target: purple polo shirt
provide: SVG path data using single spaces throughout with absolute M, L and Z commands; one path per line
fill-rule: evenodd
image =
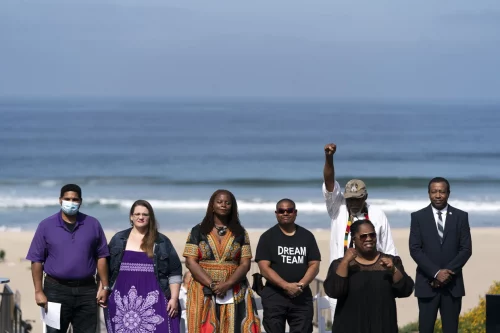
M 59 279 L 77 280 L 87 278 L 96 274 L 97 258 L 104 258 L 109 256 L 109 251 L 106 238 L 99 221 L 93 217 L 80 213 L 77 214 L 77 221 L 74 231 L 70 232 L 65 225 L 60 212 L 47 218 L 39 224 L 27 255 L 26 259 L 35 262 L 44 262 L 43 268 L 45 273 Z M 47 249 L 47 257 L 45 257 L 45 249 Z

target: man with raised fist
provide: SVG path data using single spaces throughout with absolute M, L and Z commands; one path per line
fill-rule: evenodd
M 380 209 L 366 202 L 368 195 L 365 183 L 361 180 L 357 179 L 353 179 L 347 182 L 343 193 L 339 184 L 335 178 L 335 171 L 333 158 L 337 148 L 336 144 L 331 143 L 324 145 L 325 160 L 323 176 L 324 174 L 323 195 L 326 203 L 326 207 L 331 220 L 330 255 L 330 262 L 342 257 L 349 247 L 350 243 L 350 227 L 353 222 L 364 219 L 370 220 L 374 225 L 377 236 L 377 246 L 378 250 L 384 253 L 396 256 L 397 252 L 393 240 L 389 224 L 385 213 Z M 336 299 L 331 299 L 332 321 L 335 313 Z

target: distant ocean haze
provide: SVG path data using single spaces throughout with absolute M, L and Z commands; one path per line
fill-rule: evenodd
M 324 143 L 335 142 L 338 147 L 335 157 L 336 173 L 342 187 L 350 178 L 361 178 L 367 183 L 370 204 L 377 205 L 386 212 L 392 227 L 409 227 L 409 213 L 428 205 L 427 184 L 433 176 L 444 176 L 452 182 L 450 204 L 470 212 L 472 226 L 500 226 L 495 216 L 500 212 L 499 174 L 500 150 L 496 131 L 500 126 L 499 106 L 465 105 L 397 104 L 231 100 L 211 101 L 66 100 L 23 101 L 0 99 L 0 224 L 3 228 L 34 229 L 40 220 L 58 211 L 59 188 L 67 182 L 82 185 L 84 201 L 82 211 L 99 218 L 105 228 L 116 229 L 128 227 L 128 210 L 135 199 L 148 199 L 157 211 L 161 228 L 168 230 L 186 230 L 203 219 L 210 195 L 218 188 L 227 188 L 237 196 L 242 223 L 248 228 L 266 228 L 275 223 L 275 201 L 285 197 L 295 199 L 299 212 L 297 223 L 312 228 L 329 228 L 330 222 L 321 193 Z

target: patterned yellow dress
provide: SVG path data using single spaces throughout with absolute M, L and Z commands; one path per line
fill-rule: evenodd
M 256 309 L 252 291 L 246 278 L 233 286 L 234 303 L 226 304 L 217 304 L 209 288 L 204 286 L 197 281 L 191 278 L 188 284 L 186 314 L 189 333 L 261 333 L 260 322 Z M 183 256 L 198 258 L 200 266 L 206 271 L 213 281 L 225 281 L 234 273 L 239 264 L 240 258 L 251 258 L 252 254 L 248 235 L 246 231 L 242 235 L 234 236 L 229 229 L 219 244 L 216 234 L 201 234 L 200 225 L 196 225 L 191 231 L 188 237 Z

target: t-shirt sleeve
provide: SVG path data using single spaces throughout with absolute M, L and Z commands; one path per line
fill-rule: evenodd
M 199 241 L 198 236 L 199 232 L 195 232 L 197 231 L 196 227 L 191 230 L 191 231 L 188 236 L 183 254 L 184 257 L 193 257 L 198 258 L 199 256 L 198 247 Z
M 250 243 L 249 236 L 246 230 L 245 229 L 244 238 L 244 242 L 242 246 L 241 253 L 241 258 L 252 258 L 252 254 L 251 247 Z
M 308 261 L 321 261 L 321 256 L 320 251 L 315 238 L 313 234 L 311 232 L 310 237 L 310 239 L 308 247 L 309 248 L 309 252 Z
M 266 260 L 271 261 L 271 257 L 269 252 L 268 237 L 268 233 L 264 233 L 260 238 L 257 247 L 256 252 L 255 261 L 258 262 L 262 260 Z
M 34 236 L 31 243 L 26 259 L 35 262 L 45 262 L 45 256 L 46 244 L 44 232 L 44 226 L 41 222 L 38 226 Z
M 326 188 L 326 186 L 324 182 L 322 188 L 324 198 L 327 210 L 330 217 L 333 218 L 338 214 L 340 206 L 342 205 L 342 201 L 343 197 L 339 183 L 336 180 L 335 183 L 334 188 L 332 192 L 329 192 Z
M 97 258 L 105 258 L 109 256 L 109 250 L 106 237 L 101 225 L 97 220 L 98 234 L 98 239 L 96 251 Z

